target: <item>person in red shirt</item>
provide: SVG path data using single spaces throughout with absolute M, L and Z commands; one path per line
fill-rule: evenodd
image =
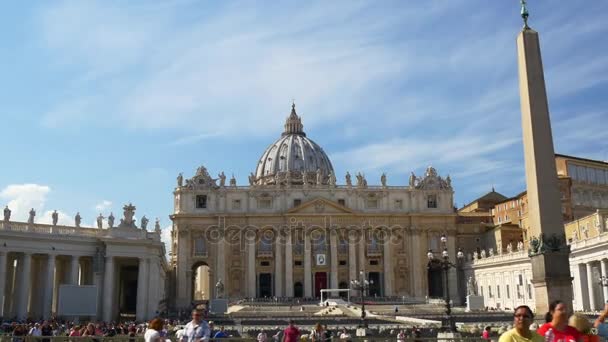
M 295 326 L 294 321 L 290 319 L 288 327 L 284 330 L 283 337 L 283 342 L 297 342 L 299 338 L 300 333 L 299 329 Z
M 540 335 L 544 337 L 547 342 L 582 342 L 582 336 L 575 328 L 568 326 L 568 309 L 565 303 L 558 300 L 549 304 L 549 312 L 546 314 L 545 319 L 547 323 L 543 324 L 537 331 Z

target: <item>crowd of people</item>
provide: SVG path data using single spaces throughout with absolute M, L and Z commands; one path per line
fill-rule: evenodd
M 527 306 L 523 305 L 516 308 L 514 314 L 514 328 L 502 334 L 499 339 L 499 342 L 599 342 L 601 338 L 608 339 L 608 324 L 604 321 L 608 315 L 608 302 L 597 319 L 592 323 L 584 316 L 580 314 L 574 314 L 570 316 L 567 305 L 561 301 L 558 300 L 550 303 L 549 310 L 545 316 L 545 323 L 540 326 L 537 330 L 531 328 L 534 323 L 534 315 L 531 309 Z

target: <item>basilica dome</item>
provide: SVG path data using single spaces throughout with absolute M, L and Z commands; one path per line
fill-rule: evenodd
M 333 167 L 328 157 L 321 147 L 313 141 L 307 137 L 303 130 L 301 119 L 296 113 L 295 105 L 293 103 L 291 113 L 287 119 L 284 127 L 285 129 L 280 138 L 270 145 L 263 153 L 257 165 L 255 175 L 255 184 L 275 184 L 278 182 L 282 184 L 301 184 L 305 181 L 308 183 L 318 183 L 327 184 L 330 178 L 334 173 Z

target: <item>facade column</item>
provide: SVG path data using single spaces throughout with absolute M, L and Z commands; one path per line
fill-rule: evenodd
M 79 276 L 80 260 L 79 256 L 72 256 L 71 259 L 70 273 L 69 284 L 74 285 L 79 285 Z
M 361 234 L 359 237 L 358 243 L 359 255 L 358 254 L 359 260 L 359 272 L 356 276 L 354 279 L 360 280 L 360 278 L 359 273 L 364 271 L 366 280 L 367 278 L 366 266 L 367 262 L 366 254 L 367 236 L 367 229 L 363 228 L 361 230 Z
M 303 231 L 304 239 L 304 297 L 312 297 L 312 276 L 311 253 L 311 246 L 310 237 L 306 229 Z
M 384 283 L 384 287 L 383 296 L 393 296 L 393 281 L 394 275 L 392 261 L 391 238 L 387 233 L 385 236 L 385 240 L 383 244 L 383 263 Z
M 286 236 L 285 251 L 285 297 L 293 297 L 294 295 L 293 287 L 294 283 L 293 282 L 293 243 L 292 239 L 293 235 L 291 230 L 287 230 Z
M 247 271 L 248 295 L 249 297 L 253 298 L 257 297 L 256 274 L 255 265 L 256 267 L 255 243 L 255 239 L 249 239 L 247 242 Z
M 337 230 L 335 229 L 329 229 L 330 239 L 330 289 L 336 289 L 339 287 L 338 282 L 338 251 Z
M 274 248 L 275 258 L 274 262 L 275 264 L 275 270 L 274 279 L 275 287 L 274 296 L 279 297 L 283 297 L 283 286 L 282 288 L 283 280 L 283 274 L 284 276 L 283 267 L 282 247 L 283 241 L 283 237 L 279 234 L 276 240 Z
M 5 290 L 7 275 L 7 253 L 0 250 L 0 317 L 5 317 L 4 312 L 5 300 L 6 296 L 5 294 Z
M 47 320 L 52 317 L 52 308 L 54 291 L 55 279 L 55 266 L 56 256 L 53 254 L 48 254 L 46 269 L 45 273 L 46 277 L 44 291 L 43 314 L 43 318 Z
M 349 269 L 349 277 L 348 282 L 358 279 L 356 251 L 356 247 L 357 241 L 356 237 L 357 235 L 355 230 L 349 230 L 348 237 L 348 253 L 349 259 L 348 263 Z
M 28 303 L 31 285 L 31 266 L 32 258 L 31 254 L 24 253 L 21 260 L 22 262 L 19 268 L 20 277 L 19 286 L 20 287 L 18 300 L 17 313 L 17 319 L 26 319 L 28 314 Z
M 601 262 L 601 275 L 605 277 L 608 277 L 608 259 L 602 259 Z M 603 298 L 605 303 L 608 303 L 608 286 L 602 286 L 603 292 Z
M 138 276 L 137 299 L 136 316 L 136 320 L 143 321 L 147 319 L 146 315 L 147 311 L 148 273 L 148 263 L 147 258 L 140 258 L 139 261 Z
M 593 263 L 590 262 L 586 263 L 587 279 L 589 298 L 589 310 L 594 311 L 598 310 L 595 296 L 594 287 L 596 283 L 593 278 L 593 271 L 592 264 Z
M 112 256 L 106 256 L 104 272 L 103 304 L 103 319 L 107 322 L 111 322 L 114 317 L 113 311 L 114 307 L 114 261 Z
M 223 233 L 216 245 L 217 247 L 217 251 L 215 273 L 217 281 L 212 284 L 209 288 L 209 291 L 215 294 L 212 298 L 218 298 L 218 294 L 216 290 L 215 284 L 221 279 L 224 284 L 227 285 L 227 280 L 225 277 L 225 270 L 226 266 L 225 257 L 225 243 Z

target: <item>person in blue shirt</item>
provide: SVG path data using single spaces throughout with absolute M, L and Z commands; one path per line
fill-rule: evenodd
M 594 328 L 598 329 L 597 330 L 597 335 L 604 338 L 604 339 L 608 339 L 608 323 L 604 322 L 606 318 L 607 316 L 608 318 L 608 301 L 605 305 L 604 309 L 594 323 Z
M 187 324 L 184 329 L 184 334 L 182 337 L 180 342 L 205 342 L 209 341 L 210 336 L 210 332 L 209 325 L 202 318 L 202 314 L 200 310 L 192 310 L 192 321 Z
M 219 331 L 216 334 L 215 332 L 214 338 L 228 338 L 229 336 L 225 331 L 225 330 L 224 326 L 221 326 Z

